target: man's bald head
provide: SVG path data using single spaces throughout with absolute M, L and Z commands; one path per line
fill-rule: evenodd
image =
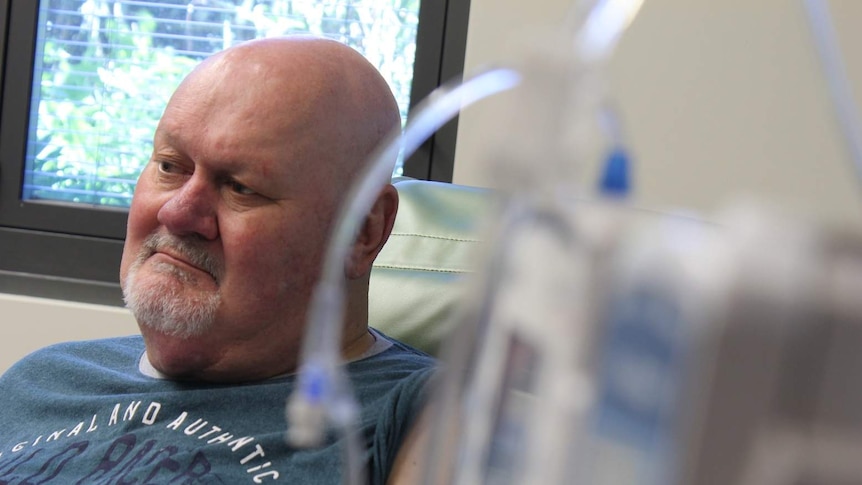
M 319 175 L 342 193 L 372 151 L 388 133 L 400 124 L 399 110 L 389 86 L 373 65 L 353 49 L 336 41 L 308 36 L 291 36 L 250 41 L 213 55 L 198 66 L 183 82 L 174 95 L 168 109 L 182 109 L 188 98 L 197 104 L 205 94 L 205 102 L 235 107 L 249 123 L 277 128 L 260 135 L 290 137 L 291 145 L 287 157 L 297 156 L 305 159 L 307 170 L 324 168 Z M 236 128 L 246 130 L 249 125 Z

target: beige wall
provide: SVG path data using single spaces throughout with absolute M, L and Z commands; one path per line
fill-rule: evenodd
M 684 208 L 710 214 L 727 201 L 742 195 L 761 197 L 795 211 L 832 222 L 859 226 L 862 221 L 861 188 L 837 129 L 800 0 L 645 0 L 642 10 L 621 43 L 609 69 L 613 98 L 621 110 L 636 165 L 636 201 L 647 206 Z M 570 2 L 559 0 L 524 2 L 517 0 L 473 0 L 465 70 L 489 63 L 512 60 L 529 38 L 523 34 L 560 25 Z M 489 130 L 501 129 L 500 116 L 482 117 L 493 108 L 481 104 L 465 112 L 460 122 L 454 181 L 470 185 L 488 185 L 488 178 L 479 165 Z M 830 0 L 857 99 L 862 99 L 862 33 L 855 23 L 862 15 L 862 3 L 855 0 Z M 592 183 L 595 167 L 586 167 L 586 181 Z
M 709 213 L 728 198 L 740 194 L 756 194 L 825 219 L 856 226 L 862 219 L 859 187 L 836 129 L 798 0 L 646 0 L 643 10 L 623 41 L 611 67 L 612 91 L 621 109 L 636 161 L 636 201 L 655 207 L 683 207 Z M 135 333 L 133 318 L 123 309 L 0 295 L 3 337 L 0 341 L 0 370 L 31 350 L 49 342 Z M 533 33 L 559 25 L 571 2 L 562 0 L 473 0 L 466 58 L 468 71 L 485 64 L 512 59 Z M 489 185 L 478 163 L 487 133 L 502 126 L 499 118 L 482 119 L 482 105 L 465 112 L 460 123 L 455 182 L 472 185 Z M 855 0 L 832 0 L 831 4 L 838 20 L 846 56 L 850 60 L 851 76 L 858 96 L 862 96 L 862 33 L 853 20 L 862 18 L 862 2 Z
M 127 335 L 137 333 L 137 327 L 130 313 L 123 308 L 74 303 L 4 294 L 0 293 L 0 315 L 2 315 L 2 339 L 0 339 L 0 373 L 26 354 L 48 344 L 64 341 Z

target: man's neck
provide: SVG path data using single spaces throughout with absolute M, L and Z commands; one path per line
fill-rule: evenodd
M 372 333 L 366 327 L 354 337 L 345 341 L 342 350 L 342 358 L 348 362 L 355 360 L 359 358 L 369 351 L 374 344 L 376 339 Z

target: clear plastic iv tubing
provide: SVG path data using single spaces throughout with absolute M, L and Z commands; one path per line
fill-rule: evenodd
M 357 233 L 381 190 L 391 177 L 392 164 L 400 155 L 406 158 L 443 125 L 452 119 L 464 108 L 486 97 L 515 87 L 520 81 L 520 75 L 512 69 L 494 69 L 479 74 L 459 84 L 447 84 L 434 91 L 415 109 L 402 133 L 395 132 L 389 135 L 372 155 L 358 182 L 351 188 L 337 222 L 324 262 L 323 273 L 312 300 L 308 320 L 297 389 L 291 397 L 287 410 L 291 427 L 298 430 L 288 430 L 288 439 L 296 446 L 308 446 L 321 440 L 328 420 L 349 433 L 352 425 L 346 421 L 354 421 L 358 415 L 340 355 L 341 333 L 344 315 L 344 265 Z M 351 466 L 347 473 L 352 476 L 362 471 Z M 362 450 L 349 450 L 354 457 L 360 456 Z M 308 419 L 309 415 L 322 415 L 325 419 Z M 347 463 L 357 462 L 348 458 Z
M 859 180 L 862 181 L 862 133 L 851 89 L 842 59 L 837 37 L 826 0 L 803 0 L 804 5 L 811 28 L 813 32 L 817 49 L 828 84 L 836 115 L 844 137 L 850 151 Z

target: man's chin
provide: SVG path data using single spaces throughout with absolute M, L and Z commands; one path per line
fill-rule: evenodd
M 170 325 L 165 323 L 166 319 L 161 319 L 155 323 L 149 320 L 149 316 L 140 316 L 133 311 L 133 315 L 136 319 L 140 330 L 142 334 L 156 336 L 161 340 L 189 341 L 207 334 L 206 329 L 194 328 L 188 326 Z
M 216 292 L 197 291 L 178 285 L 162 282 L 163 278 L 141 278 L 139 274 L 133 274 L 128 278 L 124 287 L 124 300 L 141 328 L 145 328 L 168 337 L 179 339 L 187 339 L 206 334 L 213 325 L 220 302 L 220 295 Z

